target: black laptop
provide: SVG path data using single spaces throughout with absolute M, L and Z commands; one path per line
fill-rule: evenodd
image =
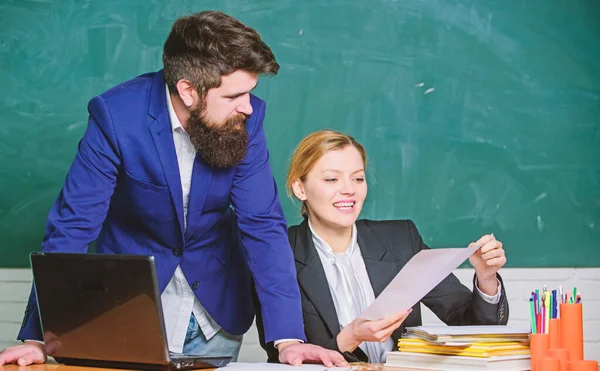
M 151 370 L 176 370 L 223 367 L 232 360 L 229 356 L 204 357 L 169 353 L 168 349 L 154 259 L 150 256 L 130 255 L 52 253 L 32 253 L 30 257 L 35 285 L 39 311 L 47 349 L 57 362 L 70 365 Z

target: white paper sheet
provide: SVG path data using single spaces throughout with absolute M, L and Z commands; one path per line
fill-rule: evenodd
M 221 370 L 226 371 L 324 371 L 328 370 L 335 371 L 342 371 L 349 370 L 352 368 L 327 368 L 323 365 L 308 364 L 304 364 L 300 366 L 294 366 L 282 364 L 266 363 L 231 363 Z
M 418 302 L 454 270 L 484 244 L 480 244 L 465 248 L 444 248 L 423 250 L 413 256 L 370 306 L 359 316 L 365 319 L 370 320 L 378 320 L 391 315 L 410 308 Z

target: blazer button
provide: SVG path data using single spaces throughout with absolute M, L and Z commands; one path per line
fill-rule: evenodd
M 197 290 L 198 289 L 200 285 L 198 281 L 195 281 L 192 286 L 193 291 L 194 290 Z
M 181 256 L 181 250 L 179 249 L 174 249 L 173 252 L 172 252 L 175 257 L 177 257 Z

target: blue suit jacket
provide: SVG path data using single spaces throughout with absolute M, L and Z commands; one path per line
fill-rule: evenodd
M 197 156 L 194 162 L 186 230 L 183 219 L 182 188 L 167 106 L 163 72 L 158 72 L 141 76 L 117 86 L 89 101 L 89 122 L 61 191 L 48 216 L 42 251 L 84 253 L 92 241 L 96 240 L 96 253 L 154 255 L 156 263 L 161 293 L 180 264 L 197 297 L 216 322 L 233 335 L 247 332 L 254 316 L 250 289 L 252 273 L 261 303 L 267 341 L 288 338 L 305 339 L 302 320 L 301 305 L 292 252 L 287 237 L 286 224 L 271 171 L 263 123 L 266 103 L 251 95 L 253 114 L 247 121 L 249 140 L 247 155 L 239 166 L 229 169 L 216 169 L 208 166 Z M 41 339 L 42 335 L 35 297 L 32 291 L 18 339 Z

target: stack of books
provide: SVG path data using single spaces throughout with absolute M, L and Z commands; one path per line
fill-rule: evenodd
M 407 328 L 407 334 L 397 342 L 399 351 L 387 353 L 386 366 L 396 367 L 415 368 L 426 370 L 488 370 L 521 371 L 530 370 L 529 331 L 507 326 L 421 326 Z

